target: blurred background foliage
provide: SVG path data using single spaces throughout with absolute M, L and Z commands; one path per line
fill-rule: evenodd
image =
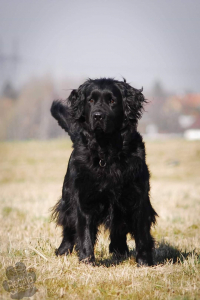
M 54 99 L 65 98 L 69 95 L 71 89 L 78 87 L 86 78 L 77 80 L 73 79 L 67 79 L 58 84 L 49 76 L 45 76 L 41 78 L 33 78 L 26 82 L 19 90 L 15 90 L 11 82 L 6 82 L 3 87 L 0 99 L 0 140 L 29 139 L 45 139 L 61 137 L 65 136 L 64 131 L 57 125 L 55 120 L 51 117 L 50 110 L 51 104 Z M 197 134 L 200 129 L 200 94 L 194 93 L 175 94 L 165 90 L 160 82 L 156 82 L 151 90 L 143 93 L 149 102 L 146 104 L 144 113 L 139 125 L 140 132 L 149 138 L 187 137 L 187 132 L 196 132 Z

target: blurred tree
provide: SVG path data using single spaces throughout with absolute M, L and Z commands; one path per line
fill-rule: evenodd
M 51 117 L 50 110 L 51 104 L 54 98 L 56 98 L 56 94 L 53 81 L 50 77 L 46 77 L 42 79 L 31 79 L 22 89 L 15 107 L 10 121 L 7 125 L 6 132 L 6 137 L 9 139 L 45 139 L 62 135 L 62 130 L 57 126 L 55 126 L 55 120 Z
M 149 109 L 149 115 L 153 124 L 157 126 L 159 132 L 164 133 L 180 132 L 180 127 L 178 121 L 178 119 L 179 113 L 174 110 L 166 110 L 166 105 L 168 97 L 169 99 L 170 93 L 166 92 L 162 85 L 160 81 L 156 81 L 152 89 L 151 96 L 151 102 L 150 100 L 151 105 Z
M 16 99 L 18 95 L 17 94 L 17 93 L 12 84 L 10 81 L 7 81 L 4 85 L 2 89 L 2 97 L 12 99 Z

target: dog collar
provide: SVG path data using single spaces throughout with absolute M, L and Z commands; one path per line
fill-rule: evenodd
M 106 164 L 105 160 L 101 159 L 100 158 L 99 164 L 101 167 L 105 167 L 106 165 Z

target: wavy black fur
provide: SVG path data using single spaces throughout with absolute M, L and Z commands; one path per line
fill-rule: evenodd
M 78 251 L 79 259 L 94 264 L 94 249 L 98 227 L 102 223 L 110 232 L 110 242 L 109 251 L 118 255 L 125 255 L 129 252 L 126 240 L 127 233 L 131 234 L 136 243 L 136 260 L 138 264 L 153 265 L 152 252 L 154 241 L 150 233 L 151 225 L 155 223 L 157 214 L 151 205 L 149 197 L 150 186 L 149 181 L 150 175 L 145 159 L 145 146 L 140 135 L 137 131 L 137 123 L 142 114 L 144 102 L 146 102 L 141 90 L 135 89 L 127 83 L 108 78 L 94 79 L 89 79 L 76 90 L 72 91 L 68 99 L 64 101 L 57 100 L 53 102 L 51 109 L 52 114 L 59 124 L 71 137 L 74 149 L 69 160 L 67 172 L 64 181 L 62 192 L 62 197 L 54 207 L 52 215 L 58 225 L 63 227 L 63 239 L 60 246 L 56 251 L 57 255 L 67 254 L 72 252 L 74 245 Z

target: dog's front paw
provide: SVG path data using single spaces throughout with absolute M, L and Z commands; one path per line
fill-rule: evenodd
M 136 257 L 137 266 L 139 267 L 142 266 L 153 266 L 153 264 L 152 253 L 148 253 L 145 252 L 138 254 Z
M 70 246 L 67 244 L 61 244 L 59 248 L 55 250 L 55 252 L 56 256 L 67 255 L 72 253 L 73 249 L 73 248 L 70 244 Z
M 84 262 L 86 264 L 93 266 L 95 266 L 95 258 L 93 255 L 88 257 L 83 256 L 79 256 L 79 260 L 80 262 Z
M 61 248 L 57 248 L 59 249 L 55 249 L 55 255 L 58 256 L 66 255 L 70 254 L 69 249 Z

